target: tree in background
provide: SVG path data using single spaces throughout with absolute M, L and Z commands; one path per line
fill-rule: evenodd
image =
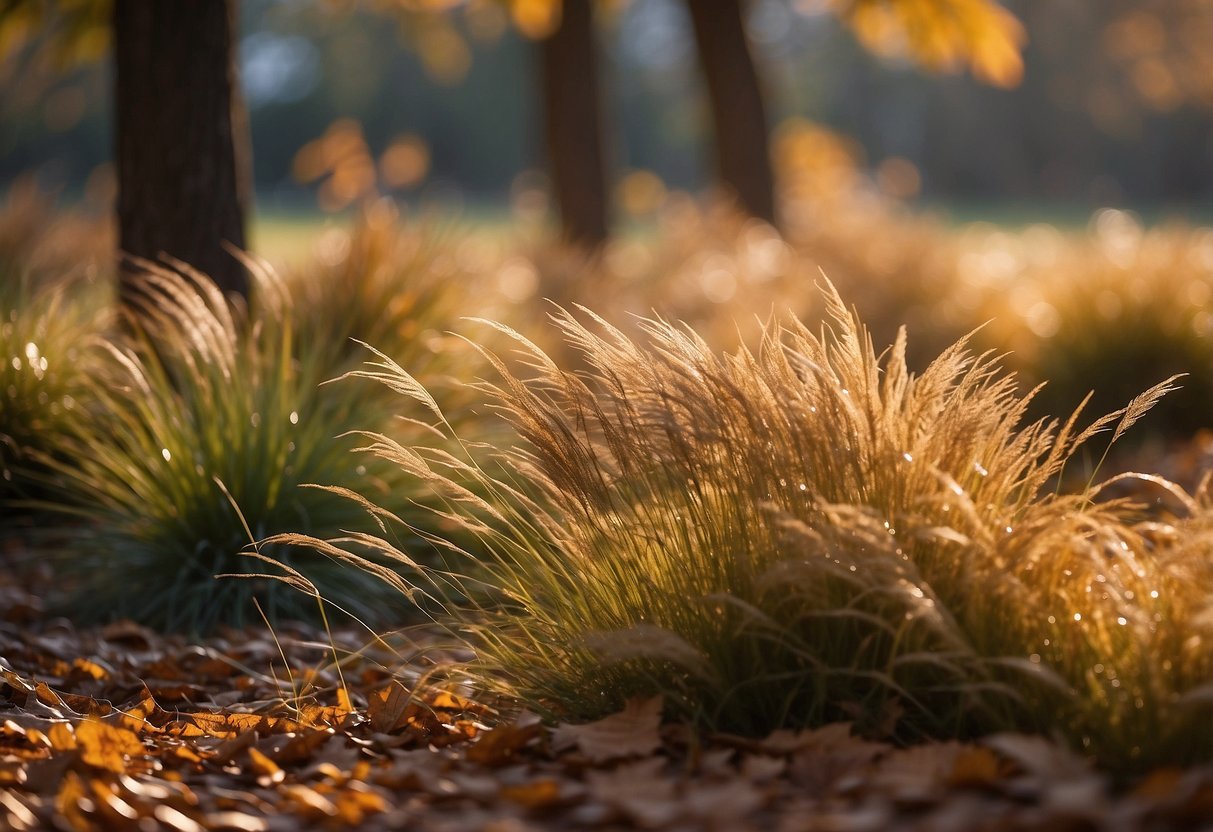
M 235 78 L 234 45 L 237 0 L 174 0 L 168 3 L 145 0 L 0 0 L 0 56 L 8 57 L 28 47 L 27 63 L 35 67 L 68 66 L 101 58 L 111 45 L 114 63 L 114 157 L 118 186 L 117 209 L 119 250 L 124 254 L 153 260 L 166 253 L 210 275 L 223 290 L 246 295 L 249 282 L 241 264 L 223 247 L 245 245 L 246 199 L 249 178 L 247 125 Z
M 769 128 L 762 89 L 746 37 L 742 0 L 687 0 L 711 112 L 718 178 L 744 213 L 773 224 L 776 220 L 774 187 L 769 149 Z
M 113 0 L 114 115 L 120 251 L 132 256 L 154 259 L 163 254 L 182 260 L 209 275 L 223 290 L 246 295 L 249 280 L 242 266 L 223 246 L 244 248 L 248 173 L 247 125 L 236 82 L 233 55 L 236 0 L 175 0 L 169 3 L 144 0 Z
M 603 132 L 602 105 L 594 31 L 593 0 L 565 0 L 554 29 L 539 41 L 545 145 L 553 191 L 560 214 L 563 239 L 571 243 L 590 248 L 601 246 L 607 240 L 609 203 Z
M 595 60 L 591 0 L 509 0 L 518 28 L 534 37 L 540 31 L 547 147 L 552 181 L 566 240 L 596 246 L 605 240 L 609 215 L 600 95 Z M 764 94 L 745 29 L 746 0 L 686 0 L 710 106 L 718 181 L 745 213 L 773 224 L 776 220 L 776 204 L 769 145 L 769 130 Z M 1023 29 L 1016 18 L 994 0 L 827 0 L 826 8 L 849 24 L 864 45 L 878 54 L 907 56 L 932 72 L 969 67 L 977 78 L 998 86 L 1015 86 L 1022 76 Z

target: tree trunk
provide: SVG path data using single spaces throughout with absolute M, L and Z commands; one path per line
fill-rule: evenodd
M 115 151 L 118 185 L 119 246 L 122 253 L 153 260 L 166 253 L 208 274 L 223 290 L 247 295 L 249 279 L 243 266 L 222 246 L 225 242 L 242 249 L 245 245 L 245 211 L 248 144 L 246 120 L 236 81 L 233 54 L 237 0 L 113 0 Z M 130 288 L 123 280 L 122 295 Z
M 686 0 L 692 22 L 701 66 L 707 85 L 713 122 L 718 175 L 723 185 L 731 191 L 741 209 L 752 216 L 775 223 L 774 187 L 769 151 L 769 131 L 760 83 L 745 33 L 741 0 Z
M 565 0 L 560 27 L 539 44 L 544 101 L 545 139 L 552 185 L 559 211 L 564 239 L 587 248 L 596 248 L 606 241 L 608 230 L 608 202 L 601 105 L 593 25 L 592 0 Z

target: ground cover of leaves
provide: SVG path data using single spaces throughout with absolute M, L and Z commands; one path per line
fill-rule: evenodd
M 1130 783 L 1117 783 L 1069 752 L 1041 738 L 1004 734 L 976 743 L 941 742 L 903 748 L 856 737 L 845 723 L 755 740 L 729 736 L 698 737 L 678 725 L 661 725 L 659 699 L 632 701 L 624 712 L 593 724 L 547 726 L 526 712 L 490 707 L 470 692 L 429 690 L 422 681 L 433 667 L 462 657 L 424 628 L 368 645 L 369 635 L 350 629 L 327 634 L 298 627 L 229 632 L 204 640 L 160 635 L 126 621 L 85 631 L 44 615 L 37 588 L 0 570 L 0 830 L 157 830 L 431 829 L 500 832 L 553 829 L 864 830 L 1069 830 L 1188 829 L 1213 822 L 1213 767 L 1158 770 Z

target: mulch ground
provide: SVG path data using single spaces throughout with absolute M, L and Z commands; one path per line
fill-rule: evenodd
M 85 630 L 42 615 L 39 598 L 10 577 L 0 582 L 0 829 L 175 830 L 415 829 L 508 832 L 551 829 L 868 830 L 1053 830 L 1192 829 L 1213 822 L 1213 768 L 1158 771 L 1132 784 L 1116 784 L 1071 753 L 1040 738 L 1002 734 L 978 744 L 932 743 L 905 749 L 857 738 L 844 723 L 755 740 L 729 736 L 698 737 L 678 725 L 661 725 L 659 700 L 633 701 L 624 712 L 592 724 L 546 726 L 528 712 L 505 712 L 476 701 L 471 692 L 429 689 L 423 682 L 435 667 L 462 657 L 423 629 L 377 641 L 352 629 L 328 634 L 299 627 L 229 632 L 201 641 L 161 635 L 127 621 Z

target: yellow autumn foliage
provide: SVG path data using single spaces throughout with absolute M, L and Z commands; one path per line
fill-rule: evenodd
M 1020 51 L 1027 39 L 1024 27 L 1013 14 L 993 0 L 831 0 L 832 8 L 853 30 L 864 45 L 878 54 L 906 56 L 932 71 L 953 70 L 967 66 L 979 80 L 1001 87 L 1014 87 L 1023 77 L 1023 64 Z

